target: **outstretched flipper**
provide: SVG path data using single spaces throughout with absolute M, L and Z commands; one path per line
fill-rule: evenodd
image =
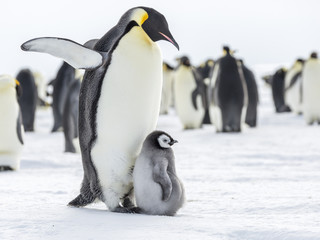
M 47 53 L 51 55 L 62 59 L 68 63 L 73 67 L 78 69 L 82 69 L 91 70 L 97 68 L 103 64 L 103 56 L 98 52 L 88 48 L 80 44 L 70 40 L 61 38 L 44 37 L 42 38 L 38 38 L 30 40 L 21 45 L 21 49 L 25 51 L 29 51 Z
M 153 170 L 153 178 L 155 182 L 159 183 L 162 189 L 162 200 L 164 201 L 168 201 L 171 195 L 172 191 L 172 183 L 170 178 L 167 172 L 168 165 L 168 161 L 165 159 L 160 159 L 162 160 L 157 160 Z

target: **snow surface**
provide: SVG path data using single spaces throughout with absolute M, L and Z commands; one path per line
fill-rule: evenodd
M 302 116 L 297 116 L 292 113 L 275 114 L 271 100 L 271 89 L 262 84 L 262 80 L 258 79 L 260 92 L 259 119 L 257 129 L 246 129 L 240 134 L 216 134 L 214 126 L 207 125 L 203 129 L 183 131 L 178 119 L 172 110 L 169 115 L 159 117 L 158 129 L 165 130 L 180 142 L 174 146 L 177 171 L 186 188 L 187 203 L 175 217 L 112 213 L 108 211 L 103 203 L 96 203 L 81 209 L 67 207 L 67 203 L 78 194 L 83 173 L 80 155 L 63 153 L 64 143 L 62 132 L 49 134 L 52 124 L 52 116 L 51 109 L 37 111 L 36 132 L 26 134 L 24 151 L 22 156 L 20 172 L 1 172 L 0 177 L 0 239 L 28 239 L 140 239 L 210 239 L 215 240 L 236 239 L 243 240 L 278 239 L 303 240 L 320 239 L 320 126 L 306 126 Z

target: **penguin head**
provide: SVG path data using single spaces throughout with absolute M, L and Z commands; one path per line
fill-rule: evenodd
M 187 56 L 183 56 L 179 58 L 176 58 L 176 61 L 178 61 L 179 65 L 183 65 L 187 67 L 190 67 L 191 65 L 189 58 Z
M 310 56 L 310 58 L 317 59 L 318 58 L 318 54 L 316 52 L 312 52 Z
M 148 135 L 146 139 L 146 143 L 147 142 L 158 149 L 166 149 L 171 148 L 172 145 L 178 142 L 178 141 L 173 139 L 170 135 L 163 131 L 154 131 Z
M 161 40 L 165 40 L 171 43 L 179 50 L 179 46 L 178 44 L 173 37 L 169 30 L 168 24 L 164 16 L 160 13 L 154 9 L 146 7 L 138 7 L 133 9 L 134 11 L 134 15 L 133 17 L 137 24 L 142 27 L 142 28 L 145 32 L 150 38 L 151 40 L 155 42 Z

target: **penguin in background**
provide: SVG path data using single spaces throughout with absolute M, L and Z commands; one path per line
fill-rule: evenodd
M 36 109 L 37 104 L 38 100 L 38 95 L 34 77 L 32 73 L 29 69 L 23 69 L 17 74 L 16 78 L 20 84 L 22 90 L 22 94 L 18 101 L 19 103 L 22 114 L 22 119 L 24 127 L 25 132 L 33 132 L 34 130 L 34 125 Z
M 302 73 L 303 82 L 302 80 L 303 100 L 303 110 L 304 118 L 307 124 L 311 125 L 316 122 L 320 125 L 320 104 L 319 106 L 320 100 L 320 61 L 316 52 L 313 52 L 310 57 L 305 63 Z
M 177 114 L 182 124 L 184 129 L 194 129 L 202 127 L 202 123 L 204 116 L 206 107 L 205 92 L 205 86 L 195 68 L 191 64 L 189 59 L 186 55 L 182 57 L 177 59 L 179 62 L 175 72 L 174 84 L 175 106 Z
M 272 87 L 272 95 L 275 108 L 276 112 L 279 113 L 290 112 L 291 110 L 285 103 L 284 97 L 285 83 L 285 78 L 287 71 L 285 68 L 279 68 L 272 76 L 272 81 L 271 79 Z
M 59 69 L 57 75 L 55 79 L 52 83 L 53 84 L 52 101 L 52 108 L 54 120 L 54 125 L 51 131 L 51 132 L 55 132 L 59 130 L 62 126 L 62 121 L 63 111 L 65 103 L 67 97 L 67 93 L 69 85 L 75 78 L 75 69 L 70 65 L 66 62 L 63 62 L 63 63 Z
M 217 132 L 241 132 L 242 128 L 242 125 L 244 125 L 247 108 L 248 97 L 246 84 L 243 72 L 241 66 L 233 56 L 229 47 L 225 46 L 223 47 L 224 55 L 216 62 L 210 84 L 209 96 L 210 100 L 210 116 L 214 123 Z
M 18 170 L 20 166 L 20 158 L 23 146 L 24 131 L 22 121 L 22 117 L 18 100 L 22 93 L 21 87 L 19 82 L 12 77 L 8 75 L 0 75 L 0 113 L 1 111 L 0 123 L 0 171 Z
M 163 79 L 162 94 L 161 99 L 160 114 L 168 114 L 170 106 L 172 99 L 173 89 L 174 69 L 174 68 L 167 63 L 165 62 L 163 62 Z
M 245 119 L 245 123 L 251 127 L 256 127 L 257 123 L 257 106 L 259 101 L 259 97 L 257 85 L 255 78 L 255 77 L 252 71 L 244 65 L 243 60 L 239 60 L 240 63 L 242 67 L 242 70 L 246 83 L 248 95 L 248 105 L 246 114 Z
M 42 74 L 40 72 L 36 71 L 32 72 L 35 82 L 37 90 L 38 97 L 37 106 L 38 107 L 45 107 L 49 106 L 49 104 L 46 99 L 47 97 L 47 85 Z
M 297 114 L 302 114 L 302 71 L 304 63 L 304 59 L 297 59 L 290 69 L 288 71 L 285 77 L 285 102 L 292 111 L 293 112 Z
M 63 112 L 62 123 L 64 135 L 65 143 L 65 152 L 75 153 L 79 151 L 78 127 L 79 104 L 79 98 L 81 82 L 83 76 L 79 75 L 79 70 L 76 70 L 76 74 L 75 78 L 69 85 L 67 93 L 64 107 Z
M 202 82 L 203 82 L 205 89 L 205 97 L 206 105 L 205 114 L 203 120 L 203 124 L 211 124 L 210 114 L 209 113 L 209 106 L 208 91 L 210 83 L 210 79 L 212 76 L 214 64 L 214 60 L 212 59 L 207 59 L 206 61 L 196 68 L 196 70 L 200 76 Z
M 48 53 L 54 56 L 62 58 L 76 68 L 86 70 L 81 86 L 79 100 L 79 137 L 84 173 L 80 194 L 68 204 L 72 207 L 83 207 L 97 200 L 103 201 L 110 211 L 121 212 L 131 212 L 133 208 L 133 187 L 132 170 L 146 136 L 155 129 L 159 115 L 161 98 L 162 82 L 162 58 L 160 49 L 156 42 L 160 40 L 165 40 L 171 43 L 179 50 L 179 46 L 168 29 L 168 24 L 164 16 L 152 8 L 144 7 L 135 7 L 125 12 L 116 25 L 101 38 L 93 41 L 92 48 L 88 48 L 71 40 L 58 38 L 39 38 L 28 41 L 21 46 L 22 50 Z

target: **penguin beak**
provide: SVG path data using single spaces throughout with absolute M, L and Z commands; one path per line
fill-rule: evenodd
M 177 140 L 173 140 L 168 144 L 171 146 L 176 143 L 178 143 L 178 141 Z
M 158 33 L 163 36 L 165 39 L 166 40 L 173 44 L 179 51 L 179 45 L 178 44 L 172 36 L 170 36 L 170 37 L 161 32 Z

